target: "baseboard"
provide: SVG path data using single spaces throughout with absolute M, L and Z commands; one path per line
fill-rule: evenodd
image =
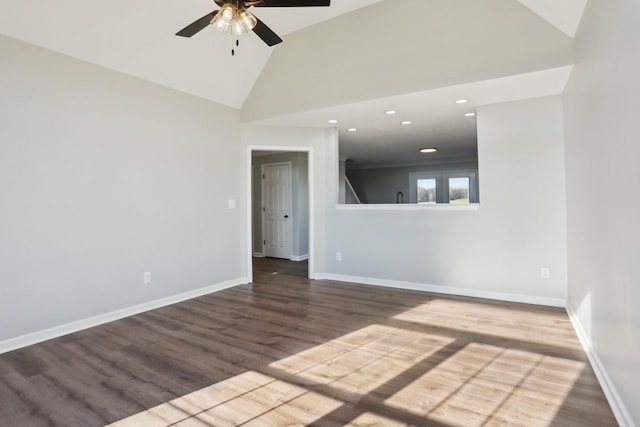
M 129 307 L 61 325 L 9 339 L 0 342 L 0 354 L 14 350 L 79 331 L 113 321 L 170 305 L 243 284 L 248 283 L 248 278 L 243 277 L 172 296 Z
M 535 296 L 518 294 L 495 292 L 427 284 L 413 282 L 409 282 L 345 275 L 325 273 L 316 273 L 315 278 L 319 280 L 330 280 L 371 285 L 378 286 L 435 293 L 441 294 L 471 297 L 513 302 L 558 307 L 564 308 L 567 300 L 559 298 L 552 298 Z
M 309 259 L 309 255 L 307 254 L 303 255 L 297 256 L 291 256 L 290 259 L 292 261 L 297 261 L 295 262 L 307 260 Z M 253 253 L 253 257 L 258 258 L 264 258 L 265 256 L 263 253 L 255 252 Z
M 576 313 L 571 305 L 567 304 L 566 310 L 584 350 L 587 355 L 592 367 L 618 423 L 622 427 L 634 427 L 635 425 L 629 412 L 623 402 L 612 381 L 592 345 L 591 340 L 584 330 Z
M 302 261 L 307 260 L 309 259 L 309 255 L 307 254 L 303 255 L 297 256 L 291 256 L 290 260 L 293 261 Z M 258 258 L 264 258 L 265 256 L 265 254 L 258 252 L 253 252 L 253 257 Z

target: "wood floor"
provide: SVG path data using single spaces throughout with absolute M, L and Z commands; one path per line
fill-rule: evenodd
M 340 283 L 305 279 L 307 264 L 267 259 L 255 260 L 254 285 L 244 285 L 0 355 L 0 426 L 9 426 L 161 426 L 406 426 L 474 426 L 497 425 L 542 426 L 610 426 L 617 425 L 564 310 Z

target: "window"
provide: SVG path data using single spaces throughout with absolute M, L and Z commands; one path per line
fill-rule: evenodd
M 449 177 L 448 182 L 449 191 L 448 192 L 449 196 L 448 199 L 449 203 L 470 203 L 470 178 L 466 176 L 462 177 Z
M 424 204 L 436 204 L 436 179 L 432 178 L 426 179 L 417 179 L 417 203 Z
M 440 173 L 410 173 L 410 187 L 411 191 L 410 198 L 410 203 L 427 204 L 461 204 L 478 203 L 478 194 L 476 176 L 476 171 L 468 171 L 452 172 L 449 171 Z

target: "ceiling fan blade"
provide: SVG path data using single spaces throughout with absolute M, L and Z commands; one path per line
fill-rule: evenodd
M 256 25 L 253 29 L 254 33 L 259 37 L 269 46 L 273 46 L 282 42 L 283 40 L 265 24 L 261 20 L 256 17 L 257 21 Z
M 194 35 L 209 25 L 214 16 L 218 13 L 218 9 L 208 14 L 192 23 L 175 34 L 183 37 L 190 37 Z
M 256 7 L 302 7 L 325 6 L 330 6 L 330 0 L 264 0 L 252 6 Z

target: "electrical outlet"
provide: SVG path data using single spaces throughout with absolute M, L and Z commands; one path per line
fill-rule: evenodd
M 148 284 L 151 283 L 151 272 L 144 272 L 143 279 L 144 284 Z
M 336 260 L 338 261 L 342 261 L 342 253 L 340 252 L 336 252 Z
M 550 278 L 550 269 L 547 267 L 542 267 L 540 270 L 541 278 L 546 280 Z

